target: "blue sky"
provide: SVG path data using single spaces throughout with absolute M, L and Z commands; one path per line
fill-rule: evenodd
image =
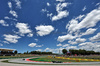
M 19 51 L 17 52 L 33 51 L 37 50 L 38 51 L 50 51 L 55 53 L 59 53 L 59 49 L 60 51 L 63 49 L 78 49 L 93 50 L 97 52 L 100 50 L 100 0 L 0 0 L 0 48 L 5 48 L 16 49 Z

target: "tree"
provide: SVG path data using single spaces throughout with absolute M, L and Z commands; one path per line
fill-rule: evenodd
M 63 54 L 66 54 L 67 52 L 66 48 L 65 50 L 64 48 L 62 51 Z
M 16 50 L 15 49 L 14 54 L 17 54 L 19 52 Z
M 27 53 L 28 54 L 29 54 L 28 50 Z
M 24 52 L 24 54 L 27 54 L 27 52 Z

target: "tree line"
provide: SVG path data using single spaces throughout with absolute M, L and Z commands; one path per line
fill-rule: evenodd
M 77 50 L 73 49 L 69 49 L 69 52 L 73 55 L 77 54 L 78 55 L 100 55 L 100 52 L 90 51 L 89 51 L 82 49 Z M 68 51 L 65 49 L 63 49 L 62 52 L 63 54 L 67 54 Z
M 54 54 L 51 52 L 45 52 L 35 51 L 27 52 L 29 51 L 23 53 L 26 54 Z

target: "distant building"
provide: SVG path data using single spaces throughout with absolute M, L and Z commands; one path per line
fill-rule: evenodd
M 12 52 L 16 50 L 14 49 L 12 49 L 0 48 L 0 56 L 9 56 L 16 55 Z

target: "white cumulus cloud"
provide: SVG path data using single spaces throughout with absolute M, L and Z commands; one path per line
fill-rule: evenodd
M 50 6 L 50 3 L 47 2 L 47 6 Z
M 86 16 L 84 15 L 80 15 L 74 19 L 78 20 L 81 20 Z
M 69 46 L 69 44 L 65 44 L 61 47 L 65 47 Z
M 61 11 L 58 13 L 59 14 L 52 17 L 52 21 L 60 20 L 61 19 L 68 16 L 69 14 L 69 12 L 65 10 L 66 11 Z
M 33 35 L 34 34 L 30 33 L 26 36 L 31 37 L 33 37 Z
M 63 2 L 66 0 L 57 0 L 55 1 Z
M 41 36 L 44 36 L 50 34 L 53 30 L 54 32 L 54 27 L 53 27 L 50 25 L 41 25 L 34 28 L 37 30 L 37 34 Z
M 16 18 L 18 17 L 17 13 L 15 12 L 17 11 L 11 10 L 10 9 L 9 13 Z
M 12 3 L 10 2 L 8 2 L 8 6 L 11 10 L 12 8 Z
M 86 41 L 86 39 L 84 38 L 78 38 L 74 41 L 71 41 L 71 40 L 67 42 L 71 44 L 76 44 L 81 43 Z
M 38 49 L 35 51 L 42 51 L 42 49 Z
M 34 43 L 31 43 L 27 46 L 32 47 L 34 47 L 38 44 Z
M 76 41 L 77 43 L 81 43 L 86 41 L 86 39 L 84 38 L 77 38 Z
M 30 31 L 28 24 L 24 23 L 17 23 L 16 26 L 16 28 L 20 29 L 19 30 L 19 34 L 22 36 L 24 36 L 24 34 L 28 34 L 29 37 L 32 37 L 33 36 L 32 31 L 31 29 Z
M 85 33 L 81 34 L 83 35 L 86 35 L 93 34 L 97 29 L 96 29 L 91 28 L 87 29 Z
M 57 37 L 59 38 L 56 40 L 62 42 L 66 40 L 71 40 L 77 37 L 75 36 L 73 36 L 69 34 L 66 35 Z
M 71 40 L 69 41 L 68 42 L 68 43 L 73 44 L 77 44 L 77 42 Z
M 14 0 L 16 3 L 16 7 L 20 9 L 21 9 L 21 1 L 19 0 Z
M 50 12 L 46 9 L 47 8 L 43 9 L 40 11 L 44 13 L 45 12 Z
M 86 10 L 86 6 L 83 6 L 85 7 L 81 10 L 84 11 Z
M 100 48 L 100 43 L 98 42 L 93 43 L 91 42 L 84 42 L 86 43 L 82 43 L 78 45 L 80 49 L 91 50 L 98 52 L 99 52 Z
M 83 20 L 78 23 L 78 20 L 74 19 L 72 19 L 66 27 L 68 30 L 68 31 L 72 32 L 71 33 L 79 30 L 83 28 L 88 28 L 93 27 L 100 21 L 99 17 L 100 19 L 100 9 L 97 8 L 97 9 L 92 10 L 91 12 L 87 14 Z
M 15 35 L 7 34 L 9 35 L 5 34 L 2 36 L 6 37 L 4 39 L 9 42 L 12 43 L 17 43 L 19 38 L 22 38 L 17 35 Z
M 38 45 L 35 47 L 42 47 L 44 45 Z
M 3 41 L 3 43 L 8 44 L 10 43 L 7 41 Z
M 44 51 L 56 53 L 59 53 L 59 50 L 62 48 L 57 49 L 59 48 L 54 49 L 50 48 L 46 48 Z
M 57 46 L 62 46 L 62 44 L 58 44 Z
M 37 39 L 33 39 L 37 42 L 39 40 Z
M 100 33 L 96 33 L 98 34 L 90 38 L 91 41 L 100 41 Z
M 27 46 L 32 47 L 43 47 L 43 45 L 39 45 L 36 43 L 31 43 Z
M 58 3 L 56 6 L 57 15 L 52 16 L 52 21 L 56 21 L 68 16 L 69 14 L 70 13 L 66 10 L 63 10 L 63 8 L 68 7 L 66 6 L 70 3 Z
M 0 20 L 0 24 L 3 26 L 9 26 L 9 24 L 7 24 L 4 20 Z

